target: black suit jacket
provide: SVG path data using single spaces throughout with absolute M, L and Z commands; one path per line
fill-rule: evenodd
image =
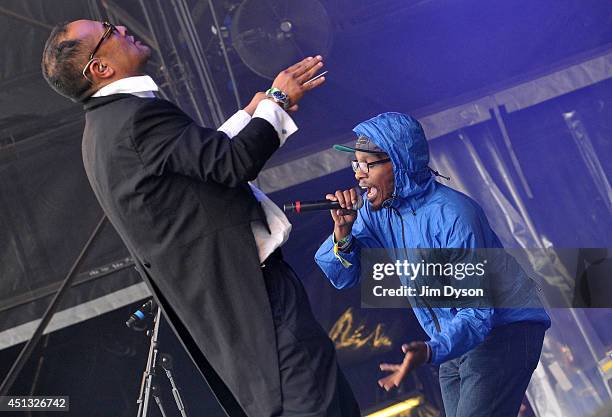
M 279 146 L 278 134 L 266 120 L 255 118 L 231 141 L 225 133 L 201 127 L 169 101 L 152 98 L 140 98 L 126 93 L 90 99 L 85 103 L 86 121 L 82 146 L 85 169 L 92 187 L 104 211 L 135 259 L 139 271 L 190 354 L 217 394 L 223 397 L 209 371 L 207 361 L 230 389 L 250 417 L 276 414 L 280 409 L 280 381 L 274 327 L 255 242 L 251 229 L 251 221 L 262 218 L 262 211 L 246 182 L 255 179 L 265 163 Z

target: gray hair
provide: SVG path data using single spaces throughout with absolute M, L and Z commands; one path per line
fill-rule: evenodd
M 56 92 L 76 102 L 81 101 L 88 97 L 92 88 L 92 84 L 82 75 L 82 69 L 86 62 L 86 54 L 83 50 L 84 46 L 84 42 L 79 39 L 66 39 L 67 27 L 70 22 L 64 22 L 54 27 L 50 35 L 45 44 L 41 65 L 43 76 L 47 82 Z

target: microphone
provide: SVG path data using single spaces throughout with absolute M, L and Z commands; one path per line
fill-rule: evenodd
M 132 329 L 139 330 L 137 325 L 144 321 L 147 317 L 151 316 L 156 305 L 152 298 L 145 303 L 136 311 L 132 314 L 126 322 L 126 326 Z
M 336 209 L 341 209 L 340 205 L 337 201 L 323 200 L 318 200 L 314 201 L 298 201 L 286 203 L 283 206 L 284 212 L 292 212 L 299 213 L 311 211 L 316 211 Z M 363 199 L 361 195 L 357 193 L 357 202 L 351 207 L 344 210 L 351 210 L 355 211 L 360 209 L 363 205 Z

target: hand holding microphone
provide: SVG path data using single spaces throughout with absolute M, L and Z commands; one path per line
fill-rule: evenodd
M 357 211 L 349 210 L 346 209 L 357 202 L 360 202 L 360 207 L 364 204 L 360 193 L 354 188 L 351 189 L 342 191 L 338 190 L 333 194 L 327 194 L 326 198 L 331 201 L 337 201 L 340 205 L 341 209 L 336 209 L 330 210 L 331 215 L 334 222 L 334 234 L 336 241 L 339 241 L 351 234 L 353 224 L 357 218 Z
M 357 189 L 353 188 L 344 191 L 338 190 L 333 194 L 326 194 L 326 200 L 310 201 L 296 201 L 284 204 L 284 212 L 290 212 L 301 213 L 311 211 L 330 210 L 334 223 L 334 231 L 337 241 L 351 233 L 352 226 L 357 217 L 357 212 L 364 204 L 362 196 Z
M 286 203 L 282 206 L 285 212 L 291 212 L 300 213 L 313 211 L 345 209 L 342 211 L 355 211 L 360 209 L 363 205 L 363 200 L 361 195 L 357 195 L 357 199 L 346 207 L 342 207 L 339 201 L 330 199 L 331 198 L 335 198 L 333 194 L 328 194 L 325 200 L 320 200 L 304 201 L 298 200 Z

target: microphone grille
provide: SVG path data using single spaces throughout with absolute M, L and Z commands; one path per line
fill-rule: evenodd
M 358 192 L 357 195 L 357 202 L 354 204 L 353 209 L 354 210 L 359 210 L 364 205 L 364 201 L 362 196 L 360 192 Z

